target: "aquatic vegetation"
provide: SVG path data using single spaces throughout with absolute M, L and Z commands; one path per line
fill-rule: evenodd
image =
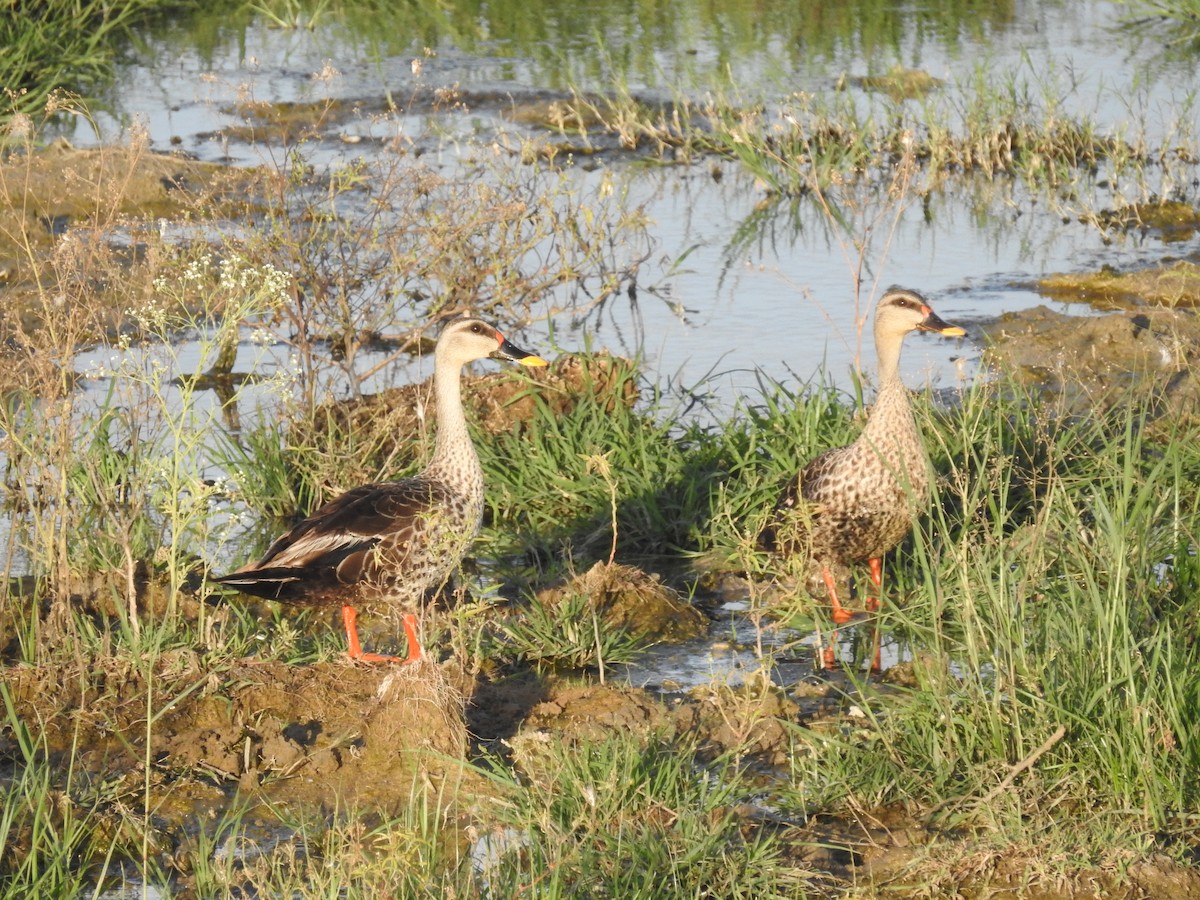
M 156 13 L 180 4 L 172 0 L 134 0 L 117 4 L 94 0 L 17 0 L 6 5 L 6 13 L 0 25 L 0 44 L 6 48 L 0 62 L 0 87 L 10 92 L 9 101 L 17 112 L 40 112 L 54 91 L 64 89 L 80 92 L 96 92 L 110 76 L 120 41 L 128 39 L 135 24 L 144 24 Z
M 1200 40 L 1200 5 L 1194 0 L 1122 0 L 1122 4 L 1129 10 L 1127 19 L 1133 28 L 1168 36 L 1167 47 L 1174 52 L 1192 53 Z
M 1041 287 L 1048 296 L 1069 301 L 1087 302 L 1098 308 L 1138 308 L 1147 304 L 1157 307 L 1194 307 L 1200 304 L 1200 267 L 1186 260 L 1122 273 L 1107 270 L 1091 273 L 1055 273 L 1042 278 Z

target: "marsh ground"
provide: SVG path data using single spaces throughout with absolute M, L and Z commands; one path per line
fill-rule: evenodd
M 699 35 L 613 13 L 615 55 L 597 66 L 593 36 L 574 33 L 578 8 L 463 9 L 374 58 L 353 50 L 383 22 L 375 13 L 313 22 L 222 21 L 211 33 L 154 32 L 147 45 L 177 61 L 148 78 L 140 62 L 119 78 L 142 122 L 82 152 L 49 137 L 103 135 L 115 120 L 70 101 L 44 120 L 10 116 L 1 175 L 5 581 L 0 879 L 13 897 L 113 892 L 224 896 L 828 896 L 1197 896 L 1197 539 L 1195 159 L 1189 100 L 1172 92 L 1188 64 L 1117 28 L 1111 3 L 988 12 L 950 1 L 929 12 L 869 4 L 844 21 L 797 21 L 795 5 L 728 4 L 717 22 L 698 6 Z M 471 414 L 489 480 L 489 517 L 460 597 L 425 611 L 431 661 L 410 671 L 351 666 L 324 618 L 238 598 L 215 603 L 202 576 L 237 565 L 284 523 L 350 484 L 411 471 L 429 450 L 425 367 L 432 324 L 471 307 L 558 361 L 538 376 L 486 375 L 471 382 Z M 844 669 L 815 674 L 812 632 L 825 618 L 753 544 L 756 526 L 801 458 L 856 434 L 872 371 L 861 338 L 872 285 L 901 280 L 929 290 L 944 317 L 970 327 L 970 344 L 914 342 L 905 358 L 916 395 L 939 484 L 928 516 L 888 563 L 884 675 L 862 676 L 868 621 L 842 629 Z M 1118 35 L 1148 74 L 1145 91 L 1103 90 L 1085 64 Z M 760 103 L 726 83 L 706 95 L 709 64 L 725 58 L 744 88 L 785 63 L 798 83 Z M 1031 51 L 1049 67 L 1025 82 L 1001 62 Z M 1067 49 L 1043 43 L 1079 20 L 1090 29 Z M 347 61 L 344 75 L 318 50 L 330 33 Z M 856 54 L 867 48 L 898 63 L 876 72 Z M 384 615 L 368 633 L 385 646 L 395 629 Z M 1067 101 L 1095 87 L 1097 102 L 1082 113 Z M 998 59 L 963 67 L 984 46 Z

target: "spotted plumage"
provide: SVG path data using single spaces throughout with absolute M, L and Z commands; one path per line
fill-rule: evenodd
M 254 595 L 291 603 L 341 606 L 351 657 L 369 660 L 392 659 L 362 652 L 355 625 L 355 606 L 369 601 L 409 608 L 446 582 L 479 532 L 484 508 L 484 478 L 468 429 L 461 399 L 461 369 L 469 362 L 487 357 L 511 360 L 527 366 L 545 365 L 545 361 L 513 346 L 496 329 L 476 318 L 455 320 L 442 331 L 435 353 L 434 383 L 437 409 L 437 435 L 434 453 L 427 467 L 414 477 L 359 486 L 330 501 L 272 543 L 260 560 L 214 581 Z M 411 613 L 404 618 L 411 660 L 419 655 Z
M 918 292 L 892 287 L 881 298 L 875 311 L 874 334 L 879 370 L 878 396 L 861 435 L 853 444 L 825 451 L 807 464 L 786 486 L 759 540 L 765 548 L 785 556 L 802 555 L 808 558 L 807 587 L 812 596 L 829 596 L 836 621 L 848 621 L 851 616 L 842 608 L 835 585 L 841 583 L 852 564 L 870 560 L 872 577 L 878 588 L 881 557 L 899 543 L 911 528 L 914 512 L 927 504 L 930 484 L 928 461 L 898 367 L 903 338 L 919 329 L 949 336 L 962 336 L 965 330 L 942 321 Z

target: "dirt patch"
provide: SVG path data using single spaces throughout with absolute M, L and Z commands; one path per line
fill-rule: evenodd
M 895 821 L 881 828 L 878 818 L 865 816 L 859 835 L 842 834 L 853 841 L 853 868 L 846 873 L 884 896 L 949 896 L 995 900 L 1062 900 L 1077 897 L 1101 897 L 1116 900 L 1147 900 L 1151 898 L 1200 899 L 1200 871 L 1183 867 L 1163 854 L 1124 865 L 1097 867 L 1047 866 L 1043 848 L 1022 846 L 998 847 L 973 838 L 962 839 L 928 830 L 910 820 L 908 826 Z
M 284 101 L 247 101 L 221 111 L 227 115 L 239 117 L 244 124 L 227 126 L 220 131 L 221 138 L 232 141 L 288 146 L 323 137 L 329 129 L 342 127 L 365 111 L 354 101 L 335 99 L 317 101 L 292 102 Z
M 920 69 L 909 69 L 896 65 L 884 75 L 868 76 L 849 76 L 844 74 L 837 80 L 837 89 L 844 90 L 848 87 L 856 87 L 869 92 L 878 92 L 885 93 L 896 99 L 919 99 L 944 86 L 944 81 Z
M 1092 867 L 1066 865 L 1062 860 L 1047 863 L 1045 848 L 1025 845 L 1002 846 L 990 841 L 987 833 L 975 835 L 932 827 L 902 804 L 840 816 L 814 815 L 802 824 L 779 823 L 767 816 L 756 824 L 771 831 L 780 843 L 785 859 L 797 867 L 825 876 L 815 881 L 824 885 L 831 895 L 853 884 L 867 897 L 948 897 L 996 900 L 1060 900 L 1077 897 L 1102 897 L 1117 900 L 1144 900 L 1148 898 L 1200 899 L 1200 873 L 1160 854 L 1139 861 L 1128 860 Z
M 1099 224 L 1106 229 L 1127 232 L 1153 232 L 1167 243 L 1190 240 L 1200 226 L 1200 210 L 1189 204 L 1169 199 L 1131 204 L 1120 208 L 1103 210 L 1098 216 Z
M 154 806 L 153 852 L 177 861 L 196 851 L 195 823 L 224 809 L 238 796 L 269 808 L 330 814 L 349 809 L 393 814 L 417 795 L 462 778 L 469 752 L 462 695 L 450 685 L 461 678 L 452 666 L 368 667 L 340 661 L 299 667 L 270 662 L 205 671 L 192 653 L 176 652 L 159 658 L 151 687 L 135 667 L 109 660 L 101 670 L 13 667 L 0 675 L 18 714 L 37 736 L 41 755 L 60 766 L 75 765 L 75 792 L 108 798 L 94 819 L 97 840 L 138 839 L 124 824 L 130 808 L 140 810 L 147 781 Z M 776 839 L 784 860 L 833 893 L 854 884 L 878 895 L 935 896 L 948 891 L 964 897 L 1068 897 L 1084 891 L 1103 896 L 1200 898 L 1200 874 L 1162 857 L 1130 862 L 1124 869 L 1039 870 L 1040 860 L 1030 848 L 995 848 L 983 837 L 937 829 L 904 806 L 777 820 L 768 808 L 747 805 L 737 811 L 747 832 L 766 828 Z M 803 714 L 783 690 L 763 678 L 736 689 L 708 687 L 668 698 L 626 685 L 545 680 L 527 671 L 475 685 L 465 715 L 478 739 L 505 742 L 523 779 L 554 781 L 559 775 L 562 746 L 581 750 L 619 733 L 645 743 L 694 738 L 715 752 L 732 751 L 756 766 L 784 766 L 796 750 L 793 723 Z M 0 762 L 21 765 L 12 733 L 0 734 Z M 489 795 L 481 780 L 458 782 L 463 801 Z M 22 835 L 15 834 L 12 852 L 20 856 Z M 55 802 L 77 802 L 64 791 Z
M 51 761 L 76 753 L 76 765 L 90 777 L 104 781 L 116 773 L 143 773 L 148 759 L 164 789 L 195 781 L 271 801 L 329 809 L 346 804 L 392 812 L 411 801 L 411 793 L 438 784 L 458 769 L 446 760 L 465 759 L 466 741 L 462 694 L 453 688 L 441 668 L 430 664 L 409 667 L 361 666 L 341 661 L 299 667 L 270 662 L 238 665 L 226 670 L 203 671 L 187 654 L 173 654 L 159 661 L 151 685 L 137 669 L 113 661 L 107 670 L 66 671 L 23 667 L 4 670 L 0 676 L 22 721 L 39 723 L 43 751 Z M 153 715 L 153 726 L 146 728 L 147 711 Z
M 642 690 L 622 685 L 565 684 L 552 689 L 545 700 L 533 707 L 516 732 L 507 742 L 513 764 L 529 778 L 553 781 L 558 777 L 559 759 L 556 748 L 562 745 L 577 748 L 600 742 L 617 733 L 645 743 L 674 733 L 672 718 L 666 705 Z
M 1088 303 L 1099 309 L 1141 309 L 1147 306 L 1194 307 L 1200 304 L 1200 266 L 1185 260 L 1123 273 L 1106 267 L 1095 273 L 1055 274 L 1042 279 L 1038 284 L 1039 291 L 1049 297 L 1062 301 Z
M 544 698 L 529 709 L 509 741 L 515 762 L 523 768 L 537 771 L 544 748 L 552 742 L 581 747 L 619 733 L 645 741 L 682 735 L 694 736 L 711 753 L 733 752 L 743 759 L 768 767 L 784 767 L 795 739 L 789 724 L 800 718 L 800 709 L 779 687 L 764 679 L 735 688 L 722 687 L 698 688 L 687 695 L 666 697 L 624 684 L 545 684 Z
M 539 732 L 553 732 L 564 742 L 578 744 L 599 740 L 616 731 L 645 738 L 668 733 L 673 729 L 671 714 L 664 703 L 644 690 L 620 684 L 563 684 L 553 689 L 544 701 L 533 708 L 522 724 L 520 731 L 523 735 Z
M 76 346 L 134 325 L 128 310 L 142 308 L 156 293 L 154 282 L 172 266 L 172 260 L 189 252 L 189 242 L 205 247 L 212 240 L 203 223 L 221 219 L 244 221 L 262 207 L 261 171 L 205 164 L 182 156 L 150 152 L 144 139 L 135 139 L 127 146 L 78 151 L 62 140 L 41 151 L 31 148 L 0 156 L 0 298 L 4 299 L 0 321 L 0 353 L 7 364 L 0 368 L 0 382 L 6 390 L 30 390 L 39 394 L 74 381 L 75 373 L 55 371 L 67 344 Z
M 195 161 L 181 155 L 154 153 L 141 144 L 81 151 L 59 140 L 42 151 L 12 153 L 0 159 L 0 261 L 6 286 L 11 289 L 25 280 L 29 249 L 48 251 L 71 228 L 115 225 L 123 218 L 154 222 L 161 218 L 178 219 L 193 217 L 205 209 L 209 216 L 245 208 L 251 184 L 260 177 L 255 172 Z
M 1200 362 L 1200 317 L 1192 310 L 1149 307 L 1135 312 L 1118 312 L 1096 317 L 1068 316 L 1043 307 L 1009 314 L 978 329 L 986 342 L 985 361 L 1018 380 L 1062 397 L 1068 409 L 1080 412 L 1105 406 L 1133 390 L 1153 397 L 1161 414 L 1196 415 L 1200 410 L 1200 388 L 1194 374 Z
M 697 688 L 692 691 L 688 702 L 681 706 L 676 717 L 677 727 L 682 731 L 692 731 L 702 734 L 705 745 L 722 752 L 731 752 L 751 758 L 760 763 L 783 769 L 788 763 L 795 739 L 795 732 L 787 724 L 799 719 L 800 707 L 785 694 L 784 690 L 765 677 L 749 679 L 741 686 L 731 687 L 716 684 Z

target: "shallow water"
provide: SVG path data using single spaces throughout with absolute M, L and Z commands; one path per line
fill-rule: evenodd
M 567 4 L 548 3 L 528 19 L 466 5 L 452 23 L 398 20 L 358 27 L 321 16 L 312 30 L 269 28 L 260 19 L 241 26 L 198 22 L 194 32 L 174 30 L 145 36 L 149 52 L 123 70 L 115 92 L 117 114 L 98 117 L 99 137 L 117 140 L 124 122 L 139 121 L 157 150 L 182 149 L 201 158 L 252 166 L 281 151 L 224 140 L 219 129 L 240 123 L 235 103 L 248 99 L 272 102 L 344 98 L 378 110 L 388 96 L 400 103 L 427 89 L 454 85 L 471 97 L 530 98 L 571 85 L 600 91 L 620 82 L 644 96 L 668 97 L 675 88 L 695 97 L 736 84 L 741 96 L 778 101 L 794 90 L 827 91 L 841 74 L 879 73 L 899 63 L 953 82 L 978 71 L 1013 72 L 1036 83 L 1069 84 L 1067 105 L 1121 134 L 1144 126 L 1152 136 L 1166 132 L 1194 82 L 1188 63 L 1161 56 L 1160 43 L 1120 26 L 1121 6 L 1106 2 L 1000 5 L 984 16 L 951 3 L 926 13 L 863 6 L 846 13 L 852 22 L 814 23 L 782 6 L 762 16 L 736 3 L 717 16 L 698 6 L 641 18 L 631 4 L 605 4 L 608 17 L 581 16 Z M 858 362 L 869 368 L 872 354 L 862 343 L 864 316 L 881 288 L 894 282 L 926 291 L 944 318 L 965 325 L 1044 302 L 1032 285 L 1044 273 L 1093 269 L 1103 262 L 1119 268 L 1163 254 L 1158 241 L 1107 244 L 1095 229 L 1044 210 L 1014 186 L 1008 196 L 986 197 L 993 184 L 932 197 L 927 207 L 866 212 L 855 220 L 856 237 L 869 240 L 863 297 L 853 298 L 855 252 L 811 205 L 779 205 L 753 240 L 739 244 L 737 235 L 763 199 L 762 191 L 731 162 L 650 168 L 621 156 L 604 156 L 574 170 L 584 185 L 613 175 L 646 210 L 657 247 L 638 278 L 642 291 L 635 309 L 616 301 L 588 325 L 600 347 L 644 353 L 653 379 L 705 385 L 725 408 L 754 386 L 756 369 L 777 380 L 810 379 L 823 367 L 843 385 Z M 446 172 L 458 167 L 464 139 L 482 142 L 523 129 L 504 118 L 504 102 L 479 102 L 472 109 L 359 117 L 304 148 L 316 164 L 389 151 L 378 142 L 342 143 L 345 137 L 411 137 Z M 903 362 L 909 384 L 952 386 L 972 373 L 977 353 L 969 341 L 911 340 Z M 578 349 L 583 335 L 559 329 L 561 349 Z M 604 21 L 605 52 L 595 48 L 595 22 Z M 84 144 L 95 137 L 82 123 L 72 138 Z M 533 331 L 534 350 L 549 352 Z
M 930 12 L 854 8 L 859 20 L 834 27 L 794 21 L 790 4 L 757 15 L 735 1 L 716 17 L 685 3 L 647 23 L 627 3 L 608 4 L 607 53 L 597 55 L 591 17 L 552 0 L 531 14 L 539 26 L 526 34 L 472 9 L 473 31 L 432 25 L 414 39 L 402 28 L 358 29 L 325 16 L 310 30 L 269 28 L 261 19 L 228 25 L 198 19 L 192 28 L 143 35 L 148 50 L 120 71 L 112 110 L 70 134 L 76 144 L 118 140 L 131 122 L 146 130 L 153 148 L 236 165 L 273 164 L 285 150 L 224 138 L 221 129 L 242 124 L 239 102 L 310 102 L 328 98 L 355 101 L 365 111 L 302 146 L 317 167 L 364 156 L 382 161 L 397 136 L 446 174 L 457 171 L 474 146 L 530 133 L 507 114 L 511 103 L 561 95 L 566 87 L 603 91 L 618 82 L 641 96 L 669 99 L 676 90 L 694 98 L 735 84 L 740 96 L 782 105 L 793 91 L 828 92 L 839 76 L 885 72 L 895 64 L 918 67 L 953 84 L 978 71 L 1011 72 L 1036 84 L 1070 85 L 1067 110 L 1092 117 L 1118 134 L 1144 127 L 1151 136 L 1166 134 L 1196 81 L 1188 63 L 1160 56 L 1157 44 L 1117 25 L 1121 6 L 1107 2 L 998 5 L 983 16 L 949 3 Z M 1094 228 L 1050 211 L 1016 182 L 979 178 L 930 195 L 926 204 L 851 210 L 852 235 L 836 231 L 810 201 L 778 202 L 762 217 L 765 193 L 735 162 L 701 159 L 690 165 L 654 166 L 624 153 L 578 159 L 571 176 L 582 188 L 596 190 L 608 179 L 647 213 L 655 251 L 639 271 L 637 304 L 618 298 L 577 326 L 562 318 L 553 330 L 538 323 L 520 336 L 522 345 L 545 356 L 590 346 L 643 356 L 650 380 L 685 389 L 697 386 L 709 399 L 708 415 L 717 415 L 758 394 L 762 376 L 793 386 L 822 375 L 848 388 L 855 366 L 873 371 L 867 315 L 882 286 L 897 283 L 925 290 L 944 319 L 965 326 L 1047 302 L 1034 287 L 1044 273 L 1130 266 L 1162 257 L 1163 243 L 1134 235 L 1110 243 Z M 734 615 L 730 644 L 655 651 L 629 677 L 636 682 L 673 682 L 696 677 L 733 678 L 758 663 L 748 625 Z M 974 342 L 917 335 L 907 342 L 902 368 L 909 385 L 954 388 L 975 376 L 980 352 Z M 107 349 L 91 349 L 75 360 L 91 398 L 103 403 L 119 360 Z M 236 368 L 270 378 L 287 374 L 288 348 L 243 342 Z M 417 359 L 382 370 L 364 389 L 375 390 L 428 377 L 431 360 Z M 408 100 L 453 85 L 469 105 L 433 114 L 423 100 L 404 112 Z M 243 423 L 275 403 L 276 393 L 251 386 L 243 393 Z M 193 371 L 198 345 L 184 340 L 170 352 L 169 375 Z M 856 239 L 865 241 L 862 294 L 855 299 Z M 217 417 L 220 403 L 200 397 L 197 416 Z M 1049 303 L 1059 311 L 1088 314 L 1086 307 Z M 379 115 L 390 96 L 403 110 Z M 197 457 L 201 477 L 220 476 Z M 381 356 L 364 352 L 361 364 L 373 366 Z M 544 307 L 566 302 L 553 294 Z M 874 102 L 860 91 L 855 102 Z
M 634 662 L 613 667 L 614 673 L 634 686 L 661 693 L 687 692 L 697 687 L 713 684 L 734 687 L 757 682 L 763 673 L 775 684 L 786 689 L 807 680 L 820 681 L 843 678 L 839 671 L 823 672 L 816 665 L 826 644 L 832 642 L 839 662 L 853 666 L 858 642 L 870 641 L 872 625 L 869 619 L 849 624 L 834 631 L 804 632 L 780 625 L 767 616 L 757 621 L 749 613 L 749 601 L 731 599 L 712 612 L 714 618 L 707 634 L 697 639 L 673 644 L 656 645 L 640 653 Z M 906 659 L 899 644 L 884 634 L 881 642 L 880 665 L 885 671 Z

